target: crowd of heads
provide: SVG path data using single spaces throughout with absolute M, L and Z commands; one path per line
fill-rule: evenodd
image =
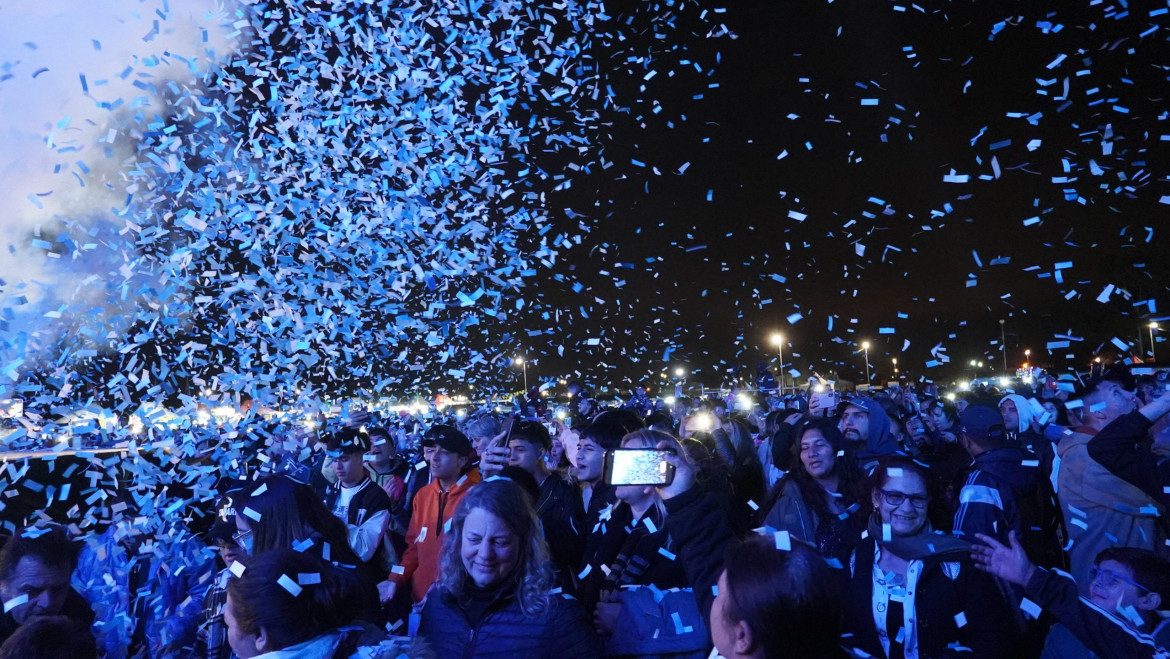
M 822 400 L 807 392 L 653 400 L 644 396 L 615 407 L 584 399 L 570 422 L 547 416 L 522 417 L 487 409 L 463 417 L 383 418 L 371 414 L 288 441 L 289 433 L 271 432 L 266 456 L 216 477 L 206 524 L 191 514 L 167 533 L 203 539 L 202 566 L 220 565 L 200 583 L 202 615 L 169 639 L 166 651 L 187 652 L 202 644 L 244 658 L 286 648 L 326 648 L 334 656 L 387 644 L 412 656 L 428 656 L 428 624 L 448 606 L 482 615 L 484 602 L 511 601 L 525 620 L 559 619 L 567 607 L 583 606 L 588 652 L 629 651 L 613 612 L 633 610 L 636 589 L 691 593 L 663 628 L 696 635 L 726 656 L 839 656 L 844 648 L 864 649 L 868 633 L 889 653 L 890 642 L 871 620 L 855 629 L 857 592 L 886 592 L 884 582 L 857 572 L 859 562 L 900 584 L 909 572 L 927 580 L 933 565 L 970 566 L 970 551 L 985 535 L 1004 546 L 1029 529 L 1058 541 L 1084 520 L 1069 517 L 1054 488 L 1063 440 L 1078 433 L 1097 433 L 1159 394 L 1119 375 L 1108 375 L 1069 387 L 986 387 L 951 393 L 906 387 Z M 0 656 L 92 656 L 110 641 L 106 607 L 94 601 L 79 614 L 75 604 L 95 595 L 79 575 L 79 554 L 97 547 L 71 529 L 41 521 L 14 534 L 0 551 L 0 592 L 11 629 Z M 1157 545 L 1114 542 L 1095 551 L 1086 574 L 1073 574 L 1085 599 L 1136 630 L 1153 634 L 1170 595 L 1170 570 Z M 121 615 L 134 615 L 138 593 L 164 581 L 134 581 L 134 569 L 173 549 L 156 527 L 131 533 L 149 513 L 132 496 L 106 529 L 126 566 L 106 579 L 133 591 Z M 675 481 L 609 483 L 612 453 L 630 448 L 664 453 Z M 955 592 L 993 610 L 1020 606 L 1020 591 L 990 589 L 959 579 Z M 1012 653 L 1038 649 L 1048 629 L 1031 620 L 1000 631 Z M 973 636 L 990 619 L 955 602 L 943 602 L 974 623 L 955 627 L 955 642 L 981 642 Z M 1067 554 L 1032 552 L 1027 557 L 1043 567 L 1068 569 Z M 688 517 L 696 507 L 707 511 L 702 532 L 688 537 Z M 165 571 L 182 572 L 175 552 L 162 557 Z M 421 591 L 396 586 L 426 580 Z

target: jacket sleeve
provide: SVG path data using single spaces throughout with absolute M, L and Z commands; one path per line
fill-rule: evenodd
M 416 541 L 421 528 L 417 516 L 413 516 L 406 536 L 407 544 L 400 563 L 388 576 L 388 580 L 397 584 L 401 584 L 409 580 L 418 567 L 418 549 Z
M 713 600 L 712 587 L 716 584 L 723 565 L 723 557 L 726 546 L 735 539 L 729 527 L 729 514 L 725 506 L 721 506 L 716 497 L 695 487 L 664 502 L 668 513 L 664 526 L 680 552 L 676 560 L 681 560 L 688 582 L 695 592 L 704 618 L 708 615 Z
M 953 534 L 974 541 L 976 533 L 983 533 L 994 537 L 1001 542 L 1006 542 L 1009 526 L 1005 510 L 1007 503 L 1002 499 L 1003 494 L 992 480 L 981 470 L 976 469 L 964 482 L 959 492 L 959 504 L 954 516 Z
M 580 658 L 587 659 L 603 656 L 603 648 L 594 631 L 594 627 L 579 602 L 561 595 L 554 595 L 553 598 L 561 598 L 553 605 L 557 607 L 555 618 L 549 628 L 552 633 L 550 639 L 552 646 L 546 656 L 568 659 Z
M 1140 448 L 1135 450 L 1135 444 L 1146 435 L 1153 424 L 1137 410 L 1116 419 L 1100 431 L 1087 445 L 1089 456 L 1116 476 L 1134 485 L 1151 497 L 1165 505 L 1170 507 L 1170 497 L 1164 492 L 1156 459 L 1148 449 Z
M 349 544 L 355 553 L 364 562 L 371 560 L 380 545 L 382 537 L 387 527 L 390 517 L 389 510 L 380 510 L 372 515 L 360 525 L 347 524 L 348 538 Z
M 1066 575 L 1038 567 L 1025 587 L 1025 596 L 1051 613 L 1083 644 L 1103 659 L 1121 659 L 1165 656 L 1151 638 L 1133 631 L 1097 607 L 1079 598 L 1076 583 Z
M 789 478 L 785 478 L 781 486 L 781 494 L 767 515 L 764 521 L 765 525 L 779 531 L 788 531 L 793 538 L 807 542 L 815 542 L 815 532 L 816 524 L 814 520 L 812 511 L 805 505 L 797 485 Z

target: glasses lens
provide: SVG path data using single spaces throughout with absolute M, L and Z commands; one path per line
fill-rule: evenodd
M 906 495 L 900 492 L 884 491 L 883 489 L 883 496 L 887 504 L 893 506 L 899 506 L 906 500 Z

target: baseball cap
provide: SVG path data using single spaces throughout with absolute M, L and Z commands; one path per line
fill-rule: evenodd
M 472 446 L 469 440 L 462 432 L 451 426 L 443 424 L 432 426 L 425 434 L 423 440 L 424 445 L 430 443 L 449 452 L 461 455 L 469 455 L 472 451 Z
M 1001 414 L 996 410 L 983 405 L 976 405 L 967 407 L 960 415 L 959 426 L 962 433 L 971 437 L 982 439 L 1002 440 L 1005 436 L 1005 426 Z

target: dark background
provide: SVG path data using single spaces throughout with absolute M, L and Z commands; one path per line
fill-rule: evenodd
M 1097 355 L 1110 360 L 1149 352 L 1147 323 L 1168 307 L 1161 230 L 1168 215 L 1166 173 L 1166 30 L 1154 4 L 1106 5 L 1048 2 L 909 3 L 906 2 L 729 2 L 725 13 L 698 16 L 709 4 L 682 13 L 679 33 L 692 32 L 681 51 L 665 49 L 646 13 L 622 2 L 614 22 L 647 20 L 637 39 L 597 49 L 603 75 L 615 90 L 612 132 L 598 141 L 602 160 L 611 161 L 553 200 L 589 217 L 593 228 L 585 243 L 565 254 L 549 282 L 523 294 L 542 304 L 515 329 L 516 350 L 530 357 L 529 377 L 567 374 L 600 384 L 652 383 L 682 365 L 706 384 L 728 383 L 775 356 L 774 331 L 786 336 L 785 360 L 803 374 L 834 369 L 843 377 L 864 380 L 859 343 L 869 340 L 875 383 L 889 378 L 894 357 L 911 377 L 945 380 L 972 376 L 968 361 L 984 360 L 987 374 L 1003 371 L 999 319 L 1003 319 L 1011 371 L 1032 351 L 1032 361 L 1056 371 L 1085 367 Z M 924 368 L 939 345 L 951 363 Z M 706 36 L 712 25 L 724 24 L 737 38 Z M 1070 348 L 1045 349 L 1063 335 L 1075 337 Z M 967 184 L 942 181 L 950 171 L 971 176 Z M 1118 289 L 1105 304 L 1095 299 L 1109 283 Z M 1056 282 L 1054 265 L 1071 260 Z M 788 217 L 789 210 L 808 215 L 802 223 Z

